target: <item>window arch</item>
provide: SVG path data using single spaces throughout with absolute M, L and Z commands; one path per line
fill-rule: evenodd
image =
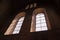
M 40 13 L 36 15 L 36 31 L 41 31 L 48 30 L 47 27 L 47 26 L 44 13 Z
M 20 12 L 22 13 L 17 14 L 12 22 L 7 30 L 4 34 L 5 35 L 15 34 L 19 34 L 20 30 L 24 20 L 25 16 L 25 12 Z
M 45 9 L 43 8 L 38 8 L 33 11 L 32 19 L 31 28 L 30 32 L 34 32 L 41 31 L 50 30 L 51 28 L 50 22 L 49 21 L 48 16 Z
M 25 17 L 21 17 L 18 21 L 16 26 L 12 34 L 18 34 L 21 28 L 24 18 Z

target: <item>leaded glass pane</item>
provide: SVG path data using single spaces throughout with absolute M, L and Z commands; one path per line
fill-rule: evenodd
M 14 28 L 13 34 L 18 34 L 21 28 L 24 18 L 25 17 L 21 17 L 18 21 L 18 22 L 15 29 Z
M 48 30 L 47 27 L 46 21 L 45 18 L 44 13 L 40 13 L 36 15 L 36 31 L 41 31 Z

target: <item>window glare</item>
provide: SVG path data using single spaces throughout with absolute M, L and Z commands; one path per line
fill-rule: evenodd
M 47 27 L 47 26 L 44 13 L 40 13 L 36 15 L 36 31 L 41 31 L 48 30 Z
M 21 17 L 18 21 L 18 22 L 15 29 L 14 28 L 13 34 L 18 34 L 21 28 L 24 18 L 25 17 Z

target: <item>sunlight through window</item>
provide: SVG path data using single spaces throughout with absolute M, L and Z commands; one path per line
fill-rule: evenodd
M 18 21 L 18 22 L 15 29 L 14 28 L 13 34 L 18 34 L 20 30 L 23 23 L 24 17 L 21 17 Z
M 47 27 L 47 26 L 44 13 L 40 13 L 36 15 L 36 31 L 41 31 L 48 30 Z

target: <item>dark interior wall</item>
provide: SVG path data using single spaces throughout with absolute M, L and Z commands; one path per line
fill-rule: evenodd
M 57 10 L 55 9 L 48 8 L 47 11 L 48 16 L 51 23 L 51 28 L 54 29 L 60 29 L 60 20 L 59 22 L 60 19 L 57 13 L 59 13 L 55 11 Z
M 51 30 L 49 31 L 48 32 L 49 40 L 60 40 L 59 36 L 60 37 L 60 35 L 59 35 L 60 33 L 60 20 L 59 22 L 60 19 L 58 15 L 58 11 L 57 13 L 56 8 L 52 8 L 51 10 L 51 8 L 47 8 L 46 10 L 48 15 L 51 26 Z
M 31 33 L 30 30 L 31 23 L 32 15 L 31 13 L 33 12 L 30 10 L 25 12 L 28 13 L 30 12 L 30 14 L 26 14 L 26 17 L 21 30 L 20 34 L 12 35 L 8 35 L 10 36 L 6 35 L 8 36 L 2 35 L 1 40 L 48 40 L 48 38 L 47 31 L 41 32 L 35 32 Z M 27 23 L 27 21 L 28 21 L 28 22 Z M 28 24 L 28 25 L 27 26 L 27 24 Z M 46 36 L 45 37 L 45 35 L 46 35 Z
M 1 28 L 0 32 L 2 35 L 2 29 L 3 31 L 2 27 L 3 28 L 7 22 L 7 20 L 10 18 L 8 18 L 10 11 L 10 0 L 9 1 L 5 0 L 1 0 L 0 7 L 0 30 Z
M 10 1 L 7 1 L 7 0 L 6 1 L 2 1 L 2 3 L 1 4 L 3 4 L 3 6 L 4 8 L 3 8 L 3 11 L 2 11 L 3 13 L 1 13 L 0 18 L 2 19 L 0 20 L 0 25 L 2 29 L 3 26 L 8 26 L 7 23 L 12 23 L 10 21 L 12 21 L 16 14 L 18 13 L 18 11 L 20 11 L 21 9 L 25 8 L 24 6 L 26 6 L 27 5 L 27 3 L 33 3 L 33 1 L 30 1 L 30 2 L 29 1 L 23 1 L 23 0 L 21 2 L 19 0 L 10 0 Z M 39 0 L 38 1 L 36 0 L 34 2 L 36 2 L 39 4 L 38 6 L 40 6 L 40 7 L 46 7 L 48 5 L 49 6 L 49 5 L 52 5 L 54 6 L 57 5 L 57 3 L 55 3 L 56 1 L 54 1 L 53 0 L 51 1 L 49 0 L 49 1 L 46 0 L 46 1 L 43 1 L 41 0 L 40 1 Z M 22 2 L 24 2 L 23 4 Z M 25 2 L 26 4 L 24 4 Z M 56 19 L 53 19 L 56 20 Z M 52 2 L 50 3 L 50 2 Z M 23 6 L 23 5 L 25 5 Z M 4 10 L 6 10 L 4 11 Z M 11 20 L 9 21 L 9 20 Z M 59 2 L 58 2 L 59 3 Z M 22 4 L 22 5 L 21 5 Z M 21 6 L 20 5 L 21 5 Z M 6 7 L 5 7 L 6 6 Z M 7 9 L 8 9 L 8 10 Z M 59 24 L 58 24 L 59 25 Z M 3 29 L 2 30 L 3 30 Z
M 41 39 L 41 40 L 57 40 L 60 39 L 59 37 L 60 37 L 59 33 L 60 34 L 60 29 L 59 29 L 60 27 L 59 27 L 60 25 L 59 26 L 60 22 L 59 21 L 60 19 L 59 16 L 58 16 L 59 14 L 56 12 L 56 8 L 55 9 L 53 9 L 54 7 L 53 8 L 50 8 L 50 6 L 46 7 L 48 4 L 46 3 L 44 1 L 45 5 L 43 4 L 43 5 L 42 4 L 40 4 L 40 7 L 45 7 L 47 11 L 47 13 L 51 24 L 51 28 L 52 28 L 52 30 L 44 31 L 43 32 L 38 32 L 36 33 L 34 32 L 34 33 L 29 33 L 29 32 L 27 32 L 27 34 L 25 33 L 26 35 L 24 35 L 24 33 L 22 32 L 23 33 L 22 35 L 18 34 L 17 35 L 9 35 L 9 36 L 5 36 L 3 35 L 6 30 L 15 16 L 16 16 L 16 14 L 18 14 L 19 11 L 21 12 L 21 9 L 19 5 L 20 5 L 18 1 L 16 2 L 16 0 L 14 1 L 11 0 L 12 1 L 12 3 L 11 2 L 8 2 L 9 3 L 9 5 L 7 5 L 8 10 L 7 9 L 5 9 L 4 13 L 3 14 L 2 13 L 0 17 L 1 19 L 0 19 L 0 30 L 1 31 L 0 34 L 1 35 L 0 38 L 1 40 L 17 40 L 17 39 L 20 40 L 21 37 L 22 36 L 24 39 L 28 40 L 29 39 L 29 40 L 40 40 Z M 24 24 L 26 26 L 27 25 L 26 20 Z M 30 11 L 27 12 L 27 15 L 31 15 L 31 14 L 28 14 Z M 28 20 L 27 18 L 28 18 L 28 16 L 26 16 L 26 19 Z M 51 5 L 51 7 L 55 5 L 51 5 L 52 3 L 50 4 Z M 25 11 L 25 10 L 22 10 L 22 11 Z M 27 29 L 27 31 L 30 31 Z M 31 20 L 29 20 L 30 22 Z M 26 38 L 24 38 L 25 36 Z M 23 5 L 21 7 L 22 7 Z M 28 25 L 30 27 L 30 26 Z M 26 35 L 28 35 L 26 36 Z M 18 3 L 17 2 L 18 2 Z M 18 4 L 18 5 L 17 5 Z M 5 5 L 6 6 L 6 5 Z M 43 6 L 44 5 L 44 6 Z M 9 6 L 9 7 L 8 6 Z M 6 7 L 5 8 L 6 8 Z M 23 8 L 22 8 L 23 9 Z M 27 11 L 27 10 L 26 10 Z M 31 12 L 32 13 L 32 12 Z M 6 14 L 5 14 L 6 13 Z M 31 17 L 31 16 L 30 16 Z M 30 23 L 29 23 L 30 24 Z M 25 30 L 25 29 L 24 29 Z M 54 29 L 54 30 L 53 30 Z
M 26 39 L 26 40 L 56 40 L 59 39 L 60 36 L 57 35 L 60 33 L 59 30 L 43 31 L 43 32 L 33 32 L 33 33 L 29 33 L 29 29 L 27 29 L 27 32 L 23 32 L 21 34 L 17 34 L 17 35 L 9 35 L 9 36 L 5 36 L 3 35 L 2 38 L 1 38 L 2 40 L 17 40 L 17 39 L 20 40 L 22 38 L 22 40 Z M 47 13 L 51 23 L 52 23 L 53 26 L 51 26 L 53 28 L 55 27 L 55 24 L 54 23 L 57 23 L 55 22 L 56 20 L 54 20 L 54 17 L 55 17 L 55 13 L 54 14 L 49 12 L 51 12 L 51 10 L 54 12 L 56 12 L 51 9 L 46 9 L 50 11 L 47 11 Z M 27 23 L 26 23 L 27 21 L 26 20 L 28 20 L 31 21 L 31 19 L 30 18 L 28 19 L 29 16 L 31 16 L 31 14 L 28 14 L 29 12 L 32 12 L 32 11 L 28 11 L 26 16 L 26 20 L 24 21 L 24 24 L 23 27 L 25 27 L 26 26 L 27 28 L 28 28 L 28 26 L 31 27 L 28 25 L 27 27 Z M 25 30 L 26 31 L 26 28 L 23 29 L 23 31 Z M 51 19 L 51 16 L 52 16 L 52 19 Z M 27 15 L 29 15 L 28 17 Z M 54 20 L 54 22 L 52 20 Z M 54 16 L 53 15 L 54 15 Z M 57 15 L 56 16 L 57 16 Z M 52 21 L 52 22 L 51 22 Z M 30 24 L 30 23 L 29 23 Z M 56 24 L 57 25 L 57 24 Z M 21 35 L 22 34 L 22 35 Z

